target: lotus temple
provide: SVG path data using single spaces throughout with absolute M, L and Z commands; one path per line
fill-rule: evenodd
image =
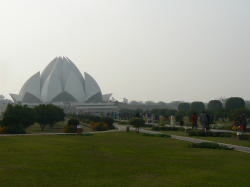
M 52 60 L 42 72 L 43 73 L 38 72 L 33 75 L 25 82 L 20 91 L 19 94 L 10 94 L 14 102 L 18 104 L 25 104 L 29 106 L 34 106 L 40 104 L 46 104 L 51 103 L 62 107 L 67 111 L 68 110 L 72 112 L 115 112 L 119 109 L 114 104 L 109 102 L 111 94 L 103 95 L 99 85 L 96 81 L 92 76 L 85 72 L 84 76 L 70 59 L 66 57 L 57 57 Z

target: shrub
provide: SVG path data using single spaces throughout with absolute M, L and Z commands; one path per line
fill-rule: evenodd
M 91 123 L 90 122 L 90 120 L 88 119 L 84 119 L 86 120 L 82 120 L 87 124 Z
M 77 127 L 74 125 L 67 125 L 63 128 L 63 132 L 66 133 L 76 133 L 77 131 Z
M 208 110 L 215 111 L 222 108 L 223 106 L 222 102 L 219 100 L 213 100 L 209 101 L 209 103 L 207 105 Z
M 0 134 L 25 134 L 26 133 L 24 129 L 23 128 L 19 126 L 20 127 L 16 126 L 12 127 L 3 126 L 5 127 L 0 127 Z
M 109 128 L 107 124 L 103 122 L 99 122 L 91 124 L 91 126 L 92 130 L 97 131 L 105 131 L 109 130 Z
M 190 147 L 195 148 L 203 148 L 216 149 L 231 150 L 235 149 L 234 148 L 230 148 L 226 146 L 222 145 L 217 144 L 219 143 L 207 142 L 204 142 L 200 143 L 192 143 L 192 146 Z
M 188 103 L 180 103 L 178 106 L 178 111 L 182 111 L 186 112 L 190 110 L 190 104 Z
M 108 117 L 104 117 L 102 120 L 102 122 L 106 123 L 107 124 L 109 129 L 115 129 L 114 124 L 113 126 L 114 120 L 113 119 Z
M 228 99 L 227 100 L 225 104 L 225 108 L 229 110 L 232 110 L 241 108 L 245 108 L 245 103 L 244 99 L 243 99 L 239 97 L 232 97 Z
M 223 132 L 219 132 L 205 131 L 207 132 L 200 130 L 189 130 L 188 133 L 189 136 L 204 136 L 219 137 L 231 137 L 236 135 L 233 133 Z
M 70 126 L 73 125 L 71 126 L 75 126 L 79 125 L 80 121 L 79 123 L 79 120 L 75 119 L 70 119 L 70 121 L 69 119 L 67 123 L 69 127 Z
M 204 103 L 199 101 L 194 101 L 196 102 L 192 102 L 190 106 L 190 109 L 194 111 L 200 111 L 198 112 L 205 110 L 205 104 Z

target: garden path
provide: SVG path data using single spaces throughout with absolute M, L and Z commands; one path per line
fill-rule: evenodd
M 186 141 L 194 143 L 208 142 L 212 142 L 214 141 L 211 141 L 200 139 L 188 137 L 173 135 L 170 136 L 175 139 L 180 140 Z M 219 143 L 217 144 L 222 145 L 232 148 L 235 148 L 233 149 L 239 151 L 243 152 L 250 153 L 250 148 L 248 147 L 240 146 L 229 144 L 222 143 L 218 142 L 214 142 L 215 143 Z M 140 132 L 155 134 L 164 134 L 160 132 L 153 131 L 142 129 L 140 129 Z M 122 125 L 116 125 L 118 124 L 114 125 L 121 131 L 126 131 L 126 126 Z M 135 128 L 131 127 L 130 128 L 131 130 L 135 130 Z

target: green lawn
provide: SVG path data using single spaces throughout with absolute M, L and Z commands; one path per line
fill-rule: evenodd
M 0 157 L 0 182 L 1 186 L 249 186 L 250 171 L 248 167 L 250 164 L 250 154 L 234 151 L 204 149 L 188 148 L 189 143 L 169 138 L 151 137 L 140 136 L 132 132 L 128 133 L 124 132 L 117 132 L 115 133 L 102 133 L 91 136 L 67 135 L 29 136 L 0 137 L 1 144 L 0 147 L 1 152 Z

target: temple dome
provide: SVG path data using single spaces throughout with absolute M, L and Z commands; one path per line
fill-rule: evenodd
M 90 103 L 94 103 L 103 102 L 103 98 L 101 90 L 99 86 L 95 80 L 88 73 L 84 73 L 84 78 L 78 69 L 70 59 L 66 57 L 57 57 L 51 61 L 43 71 L 40 75 L 40 71 L 34 75 L 25 82 L 20 91 L 19 95 L 11 94 L 11 96 L 15 102 L 28 103 L 49 103 L 64 102 L 68 102 L 75 103 L 73 102 Z

